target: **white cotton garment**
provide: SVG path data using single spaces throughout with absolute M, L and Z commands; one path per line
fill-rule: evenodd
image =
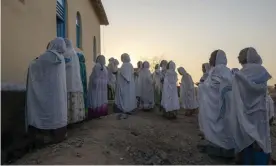
M 204 113 L 204 108 L 205 110 L 204 106 L 205 102 L 204 104 L 204 92 L 200 92 L 202 91 L 201 89 L 205 90 L 203 89 L 205 88 L 201 88 L 201 87 L 205 81 L 206 80 L 208 80 L 209 73 L 211 73 L 213 69 L 214 68 L 210 68 L 209 62 L 208 65 L 209 66 L 208 71 L 206 68 L 206 71 L 202 77 L 201 76 L 200 82 L 198 86 L 197 94 L 197 98 L 199 106 L 199 110 L 198 117 L 199 127 L 200 131 L 204 133 L 204 131 L 203 127 L 204 127 L 203 123 L 204 117 L 203 119 Z
M 203 75 L 200 79 L 200 82 L 204 82 L 207 78 L 210 70 L 210 66 L 209 63 L 204 63 L 203 65 L 205 69 L 205 73 Z
M 235 141 L 236 147 L 236 151 L 239 152 L 241 151 L 256 141 L 256 142 L 262 149 L 266 153 L 270 153 L 271 151 L 270 129 L 269 124 L 269 118 L 268 111 L 266 105 L 267 82 L 271 77 L 265 68 L 261 65 L 262 63 L 261 57 L 259 56 L 254 48 L 249 48 L 247 55 L 247 62 L 240 71 L 236 73 L 233 82 L 232 94 L 231 103 L 231 113 L 229 116 L 230 121 L 232 122 L 230 127 L 232 132 L 233 137 Z
M 152 75 L 154 87 L 157 91 L 161 91 L 161 73 L 159 72 L 161 72 L 159 69 L 155 69 L 154 73 Z
M 126 113 L 126 112 L 130 112 L 137 108 L 136 97 L 135 89 L 134 74 L 134 70 L 132 64 L 130 63 L 130 59 L 128 54 L 125 53 L 124 55 L 123 53 L 121 58 L 123 63 L 121 67 L 118 71 L 117 76 L 117 82 L 115 94 L 115 103 L 119 109 Z
M 28 124 L 39 129 L 57 129 L 63 127 L 67 125 L 67 96 L 66 81 L 65 64 L 64 57 L 55 51 L 47 51 L 37 59 L 32 62 L 29 67 L 28 79 L 27 96 L 27 110 Z
M 153 81 L 150 70 L 149 69 L 149 64 L 146 60 L 143 64 L 143 68 L 141 70 L 139 75 L 140 91 L 140 96 L 142 103 L 142 108 L 146 109 L 150 109 L 154 107 L 154 88 Z
M 230 70 L 227 66 L 227 60 L 224 51 L 219 50 L 216 57 L 216 62 L 214 67 L 210 70 L 208 78 L 199 86 L 200 100 L 200 106 L 199 123 L 200 127 L 203 132 L 206 139 L 212 143 L 222 148 L 227 149 L 234 149 L 234 144 L 229 128 L 229 124 L 228 115 L 230 111 L 230 99 L 232 80 L 232 74 Z
M 102 65 L 98 62 L 97 62 L 93 69 L 93 70 L 89 78 L 88 95 L 88 108 L 90 108 L 94 109 L 99 107 L 103 105 L 103 104 L 107 104 L 108 102 L 107 94 L 108 74 L 107 68 L 103 65 Z
M 109 81 L 108 82 L 109 86 L 113 87 L 111 88 L 115 90 L 116 82 L 116 75 L 112 73 L 117 72 L 118 69 L 116 63 L 115 65 L 115 60 L 114 58 L 110 58 L 109 61 L 108 68 L 107 66 L 108 72 L 108 77 Z
M 178 110 L 180 109 L 180 107 L 178 95 L 177 86 L 176 84 L 178 80 L 177 75 L 177 74 L 175 71 L 175 63 L 171 61 L 169 63 L 169 68 L 166 72 L 164 79 L 161 104 L 162 106 L 165 110 L 167 112 Z
M 67 47 L 66 52 L 62 55 L 66 58 L 71 59 L 70 62 L 66 63 L 66 76 L 67 92 L 83 92 L 83 86 L 81 80 L 80 72 L 80 68 L 79 59 L 72 45 L 72 43 L 70 40 L 66 39 L 64 39 Z
M 274 102 L 270 95 L 267 93 L 266 100 L 266 107 L 268 111 L 268 113 L 269 119 L 273 118 L 275 114 Z
M 140 87 L 140 82 L 139 78 L 141 69 L 139 68 L 138 67 L 136 73 L 139 75 L 136 76 L 134 82 L 135 80 L 135 92 L 137 97 L 140 97 L 141 93 L 140 95 L 141 90 Z
M 198 104 L 197 100 L 196 95 L 194 84 L 194 83 L 191 76 L 186 71 L 183 67 L 179 67 L 178 70 L 178 71 L 182 76 L 180 88 L 180 103 L 182 108 L 187 109 L 194 109 L 198 108 Z

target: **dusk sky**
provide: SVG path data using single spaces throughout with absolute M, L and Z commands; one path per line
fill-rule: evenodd
M 221 49 L 225 51 L 227 55 L 229 68 L 237 67 L 240 68 L 237 58 L 239 51 L 244 48 L 250 46 L 255 47 L 263 59 L 264 65 L 270 73 L 275 78 L 269 81 L 270 84 L 276 84 L 276 51 L 274 50 L 276 46 L 276 0 L 102 0 L 110 25 L 101 28 L 102 32 L 101 51 L 107 58 L 112 57 L 120 59 L 120 55 L 125 52 L 131 56 L 131 62 L 135 68 L 138 60 L 143 60 L 155 57 L 162 57 L 168 60 L 172 60 L 176 63 L 177 67 L 182 66 L 190 73 L 194 80 L 194 83 L 198 81 L 202 74 L 201 69 L 201 64 L 208 61 L 211 52 L 217 49 Z

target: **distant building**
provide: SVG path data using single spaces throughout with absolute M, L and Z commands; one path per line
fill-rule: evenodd
M 28 66 L 30 62 L 44 52 L 49 41 L 53 39 L 57 36 L 71 39 L 77 51 L 81 51 L 85 54 L 88 75 L 89 75 L 97 55 L 100 54 L 100 40 L 100 25 L 108 25 L 109 23 L 103 6 L 101 0 L 1 0 L 2 20 L 2 53 L 1 51 L 2 59 L 2 78 L 1 82 L 6 82 L 16 84 L 25 84 Z

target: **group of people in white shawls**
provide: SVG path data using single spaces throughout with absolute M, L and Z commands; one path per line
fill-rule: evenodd
M 46 142 L 57 142 L 61 141 L 66 137 L 67 129 L 67 125 L 83 121 L 85 117 L 84 93 L 81 75 L 80 61 L 78 56 L 72 45 L 72 43 L 69 39 L 55 38 L 48 45 L 45 52 L 31 62 L 28 69 L 27 84 L 26 116 L 27 125 L 30 132 L 34 134 L 41 133 L 47 133 Z
M 267 70 L 262 65 L 262 59 L 256 50 L 250 46 L 240 51 L 238 59 L 242 67 L 240 70 L 235 68 L 231 70 L 227 67 L 227 60 L 225 52 L 221 50 L 217 50 L 212 53 L 209 60 L 209 64 L 203 64 L 202 68 L 204 74 L 198 84 L 199 113 L 198 116 L 199 126 L 205 138 L 205 149 L 207 153 L 222 157 L 233 157 L 235 153 L 238 164 L 255 165 L 265 165 L 269 164 L 271 151 L 270 128 L 270 124 L 274 115 L 274 108 L 273 101 L 269 95 L 268 91 L 267 82 L 271 77 Z
M 251 47 L 241 50 L 238 57 L 241 69 L 235 68 L 231 70 L 227 67 L 227 59 L 224 50 L 216 50 L 211 53 L 209 62 L 202 65 L 203 76 L 197 84 L 198 88 L 196 92 L 192 76 L 182 67 L 178 67 L 176 73 L 176 64 L 172 61 L 162 60 L 160 64 L 155 64 L 153 74 L 150 70 L 150 63 L 146 61 L 139 61 L 135 70 L 132 66 L 130 56 L 126 53 L 121 55 L 122 66 L 118 69 L 119 61 L 114 58 L 109 58 L 107 67 L 104 55 L 99 55 L 89 78 L 88 88 L 86 88 L 86 81 L 85 62 L 83 54 L 76 53 L 70 40 L 61 38 L 56 38 L 49 43 L 45 52 L 30 63 L 27 78 L 27 101 L 26 106 L 28 127 L 34 134 L 47 132 L 50 139 L 56 142 L 62 141 L 66 136 L 67 125 L 83 121 L 85 119 L 99 118 L 108 114 L 108 92 L 115 98 L 113 111 L 118 114 L 117 119 L 126 119 L 134 110 L 141 109 L 147 111 L 154 109 L 157 105 L 163 113 L 163 116 L 169 119 L 175 119 L 179 110 L 185 110 L 185 115 L 190 116 L 199 110 L 198 117 L 199 127 L 206 144 L 203 146 L 207 153 L 223 157 L 232 157 L 235 153 L 240 164 L 256 164 L 265 165 L 269 163 L 271 150 L 270 125 L 274 116 L 274 104 L 268 92 L 267 82 L 271 77 L 267 70 L 262 66 L 262 59 L 256 50 Z M 182 77 L 180 83 L 180 90 L 178 94 L 178 72 Z

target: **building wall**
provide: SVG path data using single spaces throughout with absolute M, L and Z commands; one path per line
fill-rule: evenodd
M 1 0 L 2 27 L 1 29 L 2 37 L 1 48 L 2 46 L 1 54 L 2 58 L 1 63 L 1 74 L 2 79 L 1 82 L 8 82 L 12 83 L 25 84 L 26 80 L 27 70 L 30 61 L 37 57 L 44 52 L 49 41 L 56 37 L 56 0 Z M 90 0 L 67 0 L 67 37 L 72 40 L 73 44 L 76 45 L 76 15 L 78 10 L 80 12 L 82 24 L 82 49 L 77 51 L 82 51 L 86 57 L 88 77 L 90 75 L 93 64 L 93 38 L 95 35 L 97 42 L 97 54 L 100 54 L 100 25 L 92 6 Z

